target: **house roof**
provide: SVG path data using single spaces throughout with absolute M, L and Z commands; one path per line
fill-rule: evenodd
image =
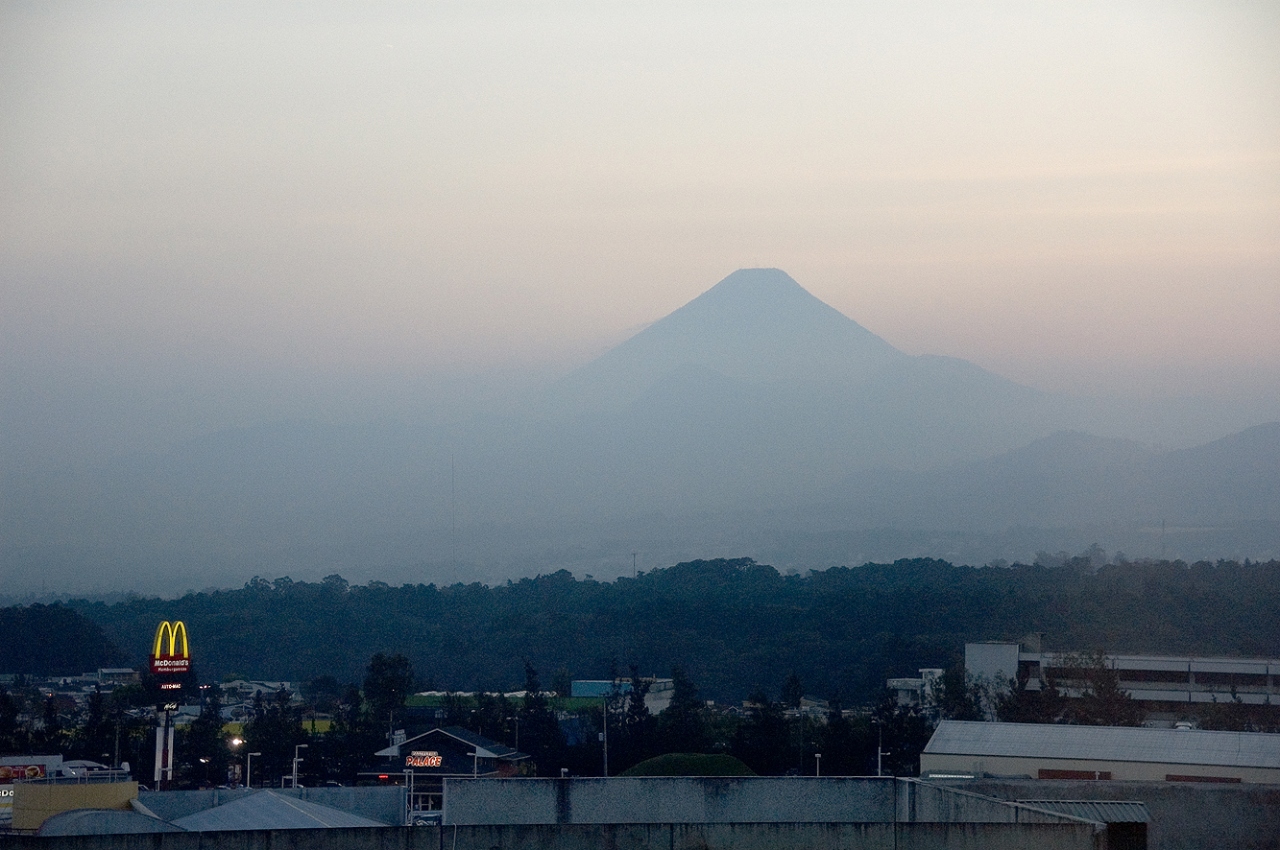
M 375 755 L 382 757 L 395 757 L 424 743 L 428 737 L 442 735 L 448 736 L 474 749 L 480 758 L 492 758 L 507 761 L 517 761 L 528 758 L 528 755 L 457 726 L 450 726 L 430 730 L 398 745 L 379 750 Z
M 1273 734 L 1198 730 L 1007 723 L 942 720 L 924 750 L 925 754 L 1020 757 L 1269 768 L 1280 768 L 1280 735 Z

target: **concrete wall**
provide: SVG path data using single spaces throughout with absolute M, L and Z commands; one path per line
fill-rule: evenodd
M 671 823 L 892 822 L 895 817 L 894 778 L 759 778 L 754 777 L 638 778 L 596 779 L 446 779 L 444 824 L 622 824 Z
M 1020 653 L 1020 645 L 1016 643 L 968 643 L 965 647 L 965 667 L 966 673 L 998 687 L 1007 688 L 1008 681 L 1017 677 Z
M 441 850 L 489 850 L 497 846 L 506 850 L 600 850 L 647 850 L 656 846 L 673 850 L 967 850 L 1106 850 L 1105 840 L 1084 824 L 655 824 L 477 826 L 309 830 L 60 837 L 6 836 L 6 847 L 15 850 L 209 850 L 214 847 L 238 850 Z
M 33 783 L 19 783 L 13 786 L 14 794 L 12 829 L 36 831 L 47 818 L 62 812 L 87 808 L 125 810 L 129 808 L 129 801 L 138 796 L 138 785 L 135 781 L 114 783 L 59 784 Z
M 1028 806 L 1003 802 L 970 790 L 941 786 L 910 779 L 897 780 L 897 821 L 903 823 L 975 824 L 984 823 L 1063 823 L 1063 815 Z
M 1133 800 L 1145 802 L 1152 818 L 1148 828 L 1148 845 L 1151 850 L 1200 850 L 1205 847 L 1226 850 L 1259 850 L 1263 848 L 1280 848 L 1280 785 L 1221 785 L 1156 782 L 993 780 L 969 780 L 944 783 L 948 786 L 1006 799 L 1062 799 Z
M 613 850 L 649 850 L 655 846 L 675 850 L 1016 850 L 1069 850 L 1106 850 L 1105 836 L 1084 825 L 942 824 L 766 823 L 713 824 L 546 825 L 457 827 L 443 826 L 444 846 L 452 850 L 456 838 L 456 850 L 547 850 L 595 850 L 604 846 Z

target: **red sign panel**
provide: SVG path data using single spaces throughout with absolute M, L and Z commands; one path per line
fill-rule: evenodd
M 0 784 L 10 784 L 17 781 L 45 778 L 46 774 L 45 765 L 0 765 Z

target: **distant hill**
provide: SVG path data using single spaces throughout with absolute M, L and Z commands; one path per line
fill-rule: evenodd
M 1095 412 L 1069 399 L 1027 388 L 959 358 L 906 354 L 819 300 L 778 269 L 743 269 L 549 388 L 520 413 L 342 427 L 305 422 L 254 425 L 196 439 L 165 453 L 121 456 L 99 466 L 7 476 L 0 500 L 0 588 L 169 592 L 239 583 L 255 573 L 314 579 L 344 569 L 366 577 L 499 580 L 562 567 L 603 576 L 623 573 L 637 550 L 656 562 L 744 552 L 803 567 L 910 555 L 984 559 L 1108 541 L 1081 530 L 1064 543 L 1049 540 L 1059 530 L 1104 522 L 1217 528 L 1196 552 L 1268 558 L 1280 551 L 1276 427 L 1268 425 L 1194 449 L 1161 453 L 1084 433 Z M 1164 530 L 1156 543 L 1145 531 L 1122 542 L 1140 555 L 1165 553 Z M 1013 527 L 1031 529 L 1015 539 L 992 538 Z
M 101 626 L 72 608 L 61 604 L 47 605 L 36 604 L 28 606 L 0 608 L 0 632 L 6 636 L 0 643 L 0 673 L 40 676 L 59 676 L 78 675 L 120 663 L 127 657 L 105 634 Z
M 1268 423 L 1192 449 L 1158 452 L 1131 441 L 1102 438 L 1078 432 L 1060 432 L 992 458 L 919 474 L 885 472 L 873 476 L 852 474 L 816 507 L 833 523 L 841 514 L 867 528 L 878 525 L 996 531 L 1015 525 L 1062 527 L 1119 522 L 1174 525 L 1227 525 L 1280 519 L 1280 423 Z

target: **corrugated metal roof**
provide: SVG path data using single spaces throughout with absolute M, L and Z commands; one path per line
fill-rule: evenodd
M 333 808 L 276 793 L 270 790 L 262 790 L 225 804 L 174 820 L 173 824 L 189 831 L 211 831 L 303 829 L 345 827 L 381 827 L 385 824 Z
M 943 720 L 923 751 L 928 754 L 1023 757 L 1269 768 L 1280 768 L 1280 734 L 1188 730 L 960 721 Z
M 1145 803 L 1137 801 L 1075 800 L 1018 800 L 1019 803 L 1057 813 L 1105 823 L 1150 823 L 1150 815 Z

